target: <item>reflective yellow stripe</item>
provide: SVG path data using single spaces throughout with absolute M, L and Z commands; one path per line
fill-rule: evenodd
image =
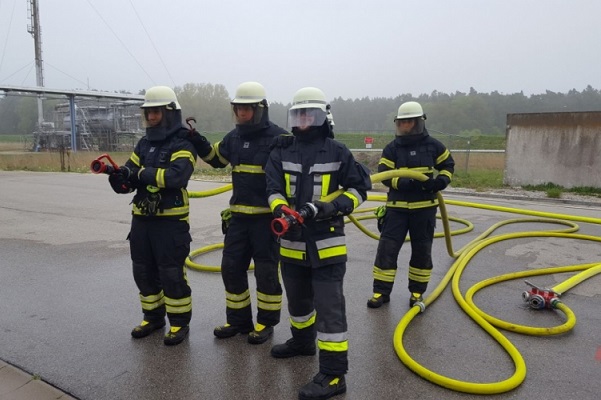
M 436 159 L 436 165 L 437 165 L 446 160 L 450 155 L 450 153 L 448 149 L 444 149 L 446 150 Z
M 392 169 L 396 168 L 395 167 L 395 163 L 392 161 L 383 157 L 379 160 L 379 164 L 382 164 Z
M 429 200 L 417 202 L 410 202 L 397 200 L 395 201 L 390 201 L 386 203 L 387 207 L 397 208 L 414 209 L 422 208 L 431 207 L 438 205 L 438 199 L 434 198 L 433 200 Z
M 226 291 L 226 307 L 234 309 L 241 309 L 247 307 L 251 304 L 249 288 L 242 293 L 238 294 L 231 293 Z
M 430 279 L 431 275 L 431 270 L 426 269 L 422 269 L 410 266 L 409 269 L 408 277 L 412 280 L 418 282 L 424 283 L 428 283 Z
M 246 214 L 270 214 L 272 210 L 268 207 L 246 206 L 244 205 L 231 205 L 230 208 L 231 212 L 234 212 Z
M 139 295 L 141 303 L 142 309 L 150 311 L 162 306 L 165 302 L 164 294 L 162 290 L 159 294 L 146 296 Z
M 452 180 L 452 175 L 454 175 L 450 172 L 446 170 L 443 170 L 439 172 L 439 175 L 447 176 L 448 177 Z
M 246 299 L 250 297 L 250 293 L 249 289 L 248 289 L 243 292 L 239 294 L 236 294 L 229 292 L 226 291 L 226 299 L 233 301 L 241 301 Z
M 170 209 L 166 209 L 162 211 L 159 210 L 155 216 L 161 217 L 162 216 L 172 216 L 185 215 L 189 214 L 189 205 L 185 205 L 181 207 L 175 207 Z M 133 215 L 139 215 L 143 216 L 147 214 L 142 213 L 138 207 L 133 203 L 132 210 Z
M 318 251 L 319 256 L 320 260 L 322 260 L 328 258 L 339 256 L 346 255 L 347 253 L 346 245 L 339 245 L 341 246 L 337 246 L 325 249 L 319 250 Z
M 375 280 L 379 280 L 385 282 L 394 282 L 397 270 L 395 269 L 389 269 L 385 270 L 380 268 L 374 265 L 373 270 L 373 276 Z
M 287 201 L 279 197 L 273 197 L 273 200 L 270 201 L 270 208 L 272 212 L 274 211 L 276 207 L 280 205 L 284 205 L 288 206 L 288 205 Z
M 260 301 L 259 300 L 257 305 L 258 309 L 260 309 L 268 311 L 277 311 L 281 310 L 281 302 L 280 304 L 264 303 Z
M 322 175 L 322 179 L 321 196 L 322 198 L 327 196 L 329 194 L 328 192 L 330 184 L 331 178 L 331 174 L 324 174 L 326 175 Z
M 290 320 L 291 326 L 297 329 L 304 329 L 311 326 L 315 324 L 316 316 L 316 314 L 314 310 L 312 313 L 306 316 L 300 317 L 292 317 L 291 315 Z
M 270 295 L 259 292 L 257 292 L 257 298 L 259 301 L 275 303 L 281 303 L 282 299 L 282 295 Z
M 155 178 L 157 183 L 156 187 L 163 188 L 165 187 L 165 183 L 164 179 L 165 169 L 161 168 L 159 168 L 158 167 Z
M 190 296 L 179 299 L 173 299 L 165 296 L 165 300 L 166 308 L 167 313 L 174 313 L 179 314 L 189 312 L 192 310 L 192 300 Z
M 219 151 L 219 146 L 221 142 L 220 140 L 219 142 L 217 142 L 213 145 L 213 149 L 214 149 L 219 161 L 223 164 L 225 165 L 229 164 L 229 161 L 222 156 Z
M 334 352 L 343 352 L 348 351 L 348 340 L 347 340 L 340 342 L 331 342 L 318 340 L 318 347 L 321 351 L 322 350 Z
M 190 304 L 183 306 L 176 306 L 178 307 L 171 306 L 167 304 L 166 307 L 166 312 L 172 314 L 180 314 L 184 313 L 191 312 L 192 308 L 192 304 Z
M 232 170 L 232 172 L 238 172 L 253 173 L 264 174 L 265 172 L 262 167 L 263 166 L 257 165 L 242 164 L 235 166 Z
M 130 159 L 137 167 L 141 167 L 140 166 L 139 156 L 134 152 L 133 152 L 130 157 Z
M 281 310 L 282 300 L 282 296 L 274 295 L 270 296 L 257 292 L 257 308 L 270 311 L 276 311 Z
M 358 207 L 360 205 L 360 201 L 358 197 L 357 197 L 353 194 L 347 191 L 342 194 L 352 200 L 354 209 Z
M 202 160 L 206 162 L 210 161 L 212 159 L 216 156 L 216 152 L 214 148 L 212 147 L 211 146 L 211 151 L 206 156 L 202 157 Z
M 228 308 L 235 309 L 241 309 L 250 306 L 251 302 L 250 298 L 247 298 L 246 301 L 239 302 L 235 302 L 228 300 L 226 300 L 226 305 Z
M 292 197 L 291 188 L 291 182 L 290 184 L 291 175 L 288 173 L 284 173 L 285 185 L 285 191 L 287 198 L 291 198 Z
M 192 165 L 194 166 L 196 162 L 196 160 L 193 156 L 191 152 L 186 150 L 181 150 L 176 152 L 171 155 L 170 161 L 173 161 L 179 158 L 188 158 Z
M 281 246 L 280 247 L 280 254 L 281 256 L 293 259 L 304 260 L 306 259 L 306 252 L 292 249 L 288 249 Z

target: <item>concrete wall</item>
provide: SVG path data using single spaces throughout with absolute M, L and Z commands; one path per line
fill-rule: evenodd
M 534 185 L 552 183 L 568 188 L 586 186 L 601 188 L 601 112 L 568 112 L 558 113 L 508 114 L 507 119 L 507 132 L 506 165 L 504 179 L 505 183 L 512 186 Z

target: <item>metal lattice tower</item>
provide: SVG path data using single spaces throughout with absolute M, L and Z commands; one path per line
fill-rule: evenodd
M 44 87 L 43 67 L 42 50 L 41 28 L 40 24 L 38 2 L 37 0 L 28 0 L 28 9 L 30 24 L 27 29 L 34 39 L 35 60 L 36 68 L 36 85 L 39 87 Z M 37 96 L 38 116 L 38 127 L 41 127 L 44 120 L 43 113 L 43 107 L 42 96 L 41 94 Z

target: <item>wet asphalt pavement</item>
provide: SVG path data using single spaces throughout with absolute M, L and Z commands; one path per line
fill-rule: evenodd
M 261 345 L 249 345 L 244 335 L 220 341 L 213 336 L 213 328 L 225 321 L 224 287 L 219 274 L 189 269 L 188 275 L 193 292 L 193 316 L 189 339 L 175 347 L 163 346 L 162 330 L 142 340 L 131 339 L 130 331 L 141 319 L 137 291 L 132 277 L 127 236 L 130 223 L 130 195 L 113 194 L 105 177 L 88 174 L 0 172 L 0 359 L 31 373 L 76 398 L 84 400 L 145 399 L 297 399 L 297 390 L 317 373 L 317 356 L 278 360 L 269 357 L 270 346 L 285 341 L 290 335 L 286 307 L 272 339 Z M 461 393 L 434 385 L 410 371 L 399 359 L 393 348 L 393 331 L 408 308 L 406 281 L 409 245 L 403 247 L 399 261 L 399 271 L 390 303 L 375 311 L 365 306 L 371 293 L 373 260 L 378 243 L 352 225 L 346 226 L 349 257 L 345 282 L 350 349 L 349 354 L 348 392 L 336 399 L 466 399 L 486 397 Z M 553 337 L 534 337 L 504 332 L 523 355 L 527 368 L 527 378 L 516 390 L 490 397 L 502 399 L 553 398 L 588 400 L 600 398 L 601 386 L 601 277 L 595 277 L 573 288 L 561 298 L 577 314 L 577 324 L 570 333 Z M 494 382 L 506 379 L 514 373 L 513 364 L 502 348 L 460 310 L 449 289 L 429 308 L 409 325 L 403 344 L 412 357 L 431 370 L 463 381 Z M 601 262 L 601 245 L 597 242 L 555 238 L 526 238 L 500 242 L 479 252 L 465 272 L 461 284 L 462 291 L 488 277 L 531 268 Z M 563 323 L 563 317 L 555 311 L 531 311 L 520 298 L 526 287 L 522 280 L 503 283 L 484 290 L 474 298 L 481 309 L 501 319 L 536 326 L 554 326 Z M 230 192 L 192 200 L 191 227 L 193 249 L 222 241 L 219 212 L 226 207 Z M 455 250 L 460 248 L 496 222 L 520 216 L 488 210 L 448 206 L 450 214 L 473 222 L 475 230 L 452 238 Z M 601 208 L 540 202 L 469 197 L 462 200 L 540 211 L 601 218 Z M 435 267 L 430 288 L 435 287 L 454 260 L 447 254 L 443 238 L 435 240 L 433 254 Z M 528 278 L 539 285 L 551 287 L 565 280 L 571 273 Z M 200 191 L 221 187 L 222 183 L 192 181 L 189 190 Z M 548 229 L 540 223 L 501 228 L 501 232 Z M 580 233 L 601 236 L 601 226 L 579 222 Z M 219 266 L 219 251 L 195 259 L 199 263 Z M 374 230 L 374 220 L 365 223 Z M 450 194 L 444 198 L 461 199 Z

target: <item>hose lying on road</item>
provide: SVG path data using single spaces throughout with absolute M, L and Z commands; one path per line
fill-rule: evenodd
M 601 273 L 601 266 L 600 262 L 577 265 L 516 272 L 490 278 L 475 284 L 462 294 L 460 288 L 461 277 L 469 263 L 479 251 L 498 242 L 524 238 L 561 238 L 601 242 L 601 237 L 573 233 L 580 228 L 573 221 L 597 224 L 601 224 L 601 219 L 535 211 L 452 200 L 445 201 L 440 193 L 438 193 L 440 216 L 443 226 L 443 233 L 437 233 L 434 237 L 444 237 L 448 254 L 455 260 L 441 281 L 422 303 L 417 303 L 401 318 L 395 330 L 393 340 L 394 349 L 402 362 L 411 370 L 423 378 L 437 385 L 456 391 L 477 394 L 497 394 L 509 391 L 520 385 L 526 377 L 526 364 L 519 351 L 498 329 L 524 334 L 540 336 L 562 334 L 574 328 L 576 321 L 576 317 L 572 310 L 558 299 L 553 299 L 553 308 L 562 312 L 565 316 L 565 322 L 555 327 L 530 327 L 504 321 L 487 314 L 477 307 L 473 299 L 477 292 L 493 284 L 533 276 L 582 271 L 549 290 L 559 294 L 563 293 L 587 279 Z M 432 305 L 451 282 L 453 296 L 463 311 L 498 343 L 514 362 L 515 372 L 504 380 L 487 383 L 463 381 L 442 375 L 426 368 L 412 358 L 403 345 L 403 337 L 413 319 Z M 473 225 L 469 221 L 449 216 L 446 209 L 447 204 L 525 215 L 530 218 L 512 219 L 496 223 L 476 238 L 457 251 L 453 250 L 451 236 L 472 231 Z M 491 236 L 500 227 L 518 223 L 544 223 L 567 226 L 567 228 L 548 231 L 516 232 Z M 380 237 L 365 227 L 360 221 L 375 218 L 373 212 L 374 208 L 360 208 L 348 217 L 347 222 L 352 222 L 364 233 L 377 241 Z M 395 177 L 410 178 L 422 181 L 428 179 L 424 174 L 407 171 L 394 170 L 371 175 L 372 184 Z M 186 265 L 194 269 L 208 271 L 220 271 L 220 267 L 208 266 L 195 263 L 191 258 L 223 247 L 222 243 L 203 247 L 192 252 L 186 261 Z M 228 190 L 225 186 L 211 191 L 190 193 L 190 197 L 205 197 Z M 386 201 L 386 195 L 370 195 L 367 200 L 376 201 Z M 450 220 L 466 226 L 454 231 L 450 230 Z M 338 191 L 327 197 L 324 201 L 330 201 L 342 192 Z

